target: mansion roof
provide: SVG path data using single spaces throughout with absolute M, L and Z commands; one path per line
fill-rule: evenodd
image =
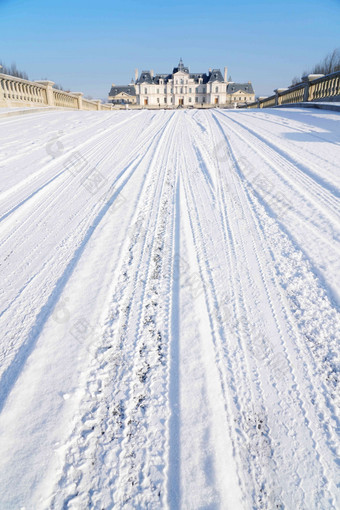
M 109 95 L 110 96 L 115 96 L 123 92 L 127 94 L 132 96 L 136 96 L 136 90 L 134 85 L 128 85 L 118 86 L 112 85 Z
M 227 85 L 227 94 L 232 94 L 240 91 L 244 92 L 248 94 L 254 94 L 254 91 L 251 83 L 250 82 L 241 84 L 242 83 L 238 83 L 232 82 Z
M 200 78 L 204 84 L 210 82 L 218 81 L 223 83 L 224 81 L 223 77 L 221 73 L 220 69 L 214 69 L 207 74 L 205 73 L 190 73 L 189 68 L 184 66 L 181 58 L 177 67 L 173 68 L 173 72 L 170 74 L 156 74 L 154 77 L 149 70 L 145 70 L 141 72 L 139 79 L 137 79 L 136 84 L 148 83 L 149 84 L 159 84 L 161 79 L 165 85 L 169 80 L 173 79 L 173 75 L 178 72 L 182 72 L 189 75 L 189 78 L 194 80 L 195 83 L 198 83 Z

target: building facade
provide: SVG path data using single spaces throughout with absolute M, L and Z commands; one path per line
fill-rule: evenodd
M 227 68 L 225 67 L 223 76 L 220 69 L 209 69 L 209 73 L 190 73 L 189 68 L 184 65 L 181 58 L 178 66 L 174 68 L 171 74 L 158 74 L 154 75 L 153 71 L 143 71 L 138 76 L 138 70 L 135 71 L 135 79 L 127 86 L 112 86 L 109 96 L 109 101 L 113 103 L 137 104 L 146 107 L 193 107 L 213 105 L 223 105 L 232 107 L 241 104 L 255 101 L 255 94 L 251 82 L 242 84 L 228 81 L 227 76 Z

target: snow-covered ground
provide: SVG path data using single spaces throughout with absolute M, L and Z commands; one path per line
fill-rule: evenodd
M 259 111 L 182 111 L 46 112 L 0 119 L 1 344 L 0 401 L 0 509 L 205 509 L 340 509 L 339 478 L 339 370 L 340 302 L 339 211 L 340 113 L 300 109 Z

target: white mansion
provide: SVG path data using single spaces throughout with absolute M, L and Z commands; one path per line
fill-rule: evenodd
M 218 105 L 232 106 L 255 101 L 255 94 L 251 82 L 241 84 L 227 81 L 227 67 L 224 68 L 224 77 L 219 69 L 209 69 L 209 73 L 190 73 L 188 67 L 184 66 L 181 58 L 178 66 L 174 68 L 171 74 L 158 74 L 154 75 L 153 71 L 142 71 L 139 77 L 137 68 L 135 74 L 135 80 L 128 85 L 120 86 L 113 84 L 109 94 L 109 101 L 115 104 L 134 104 L 148 106 L 164 107 Z

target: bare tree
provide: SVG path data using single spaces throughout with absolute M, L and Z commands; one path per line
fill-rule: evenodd
M 324 75 L 330 74 L 334 72 L 340 71 L 340 48 L 336 48 L 329 54 L 320 62 L 313 67 L 310 71 L 304 71 L 301 76 L 305 76 L 309 74 L 326 74 Z M 295 76 L 292 81 L 291 86 L 293 86 L 302 81 Z
M 15 62 L 9 67 L 2 63 L 1 59 L 0 61 L 0 68 L 2 73 L 5 74 L 16 77 L 28 80 L 28 76 L 27 73 L 22 71 L 18 70 Z
M 296 76 L 292 79 L 291 86 L 294 86 L 301 82 L 301 79 L 298 77 Z
M 338 48 L 333 50 L 333 52 L 326 56 L 321 62 L 317 64 L 313 67 L 312 72 L 314 74 L 329 74 L 340 70 L 340 48 Z

